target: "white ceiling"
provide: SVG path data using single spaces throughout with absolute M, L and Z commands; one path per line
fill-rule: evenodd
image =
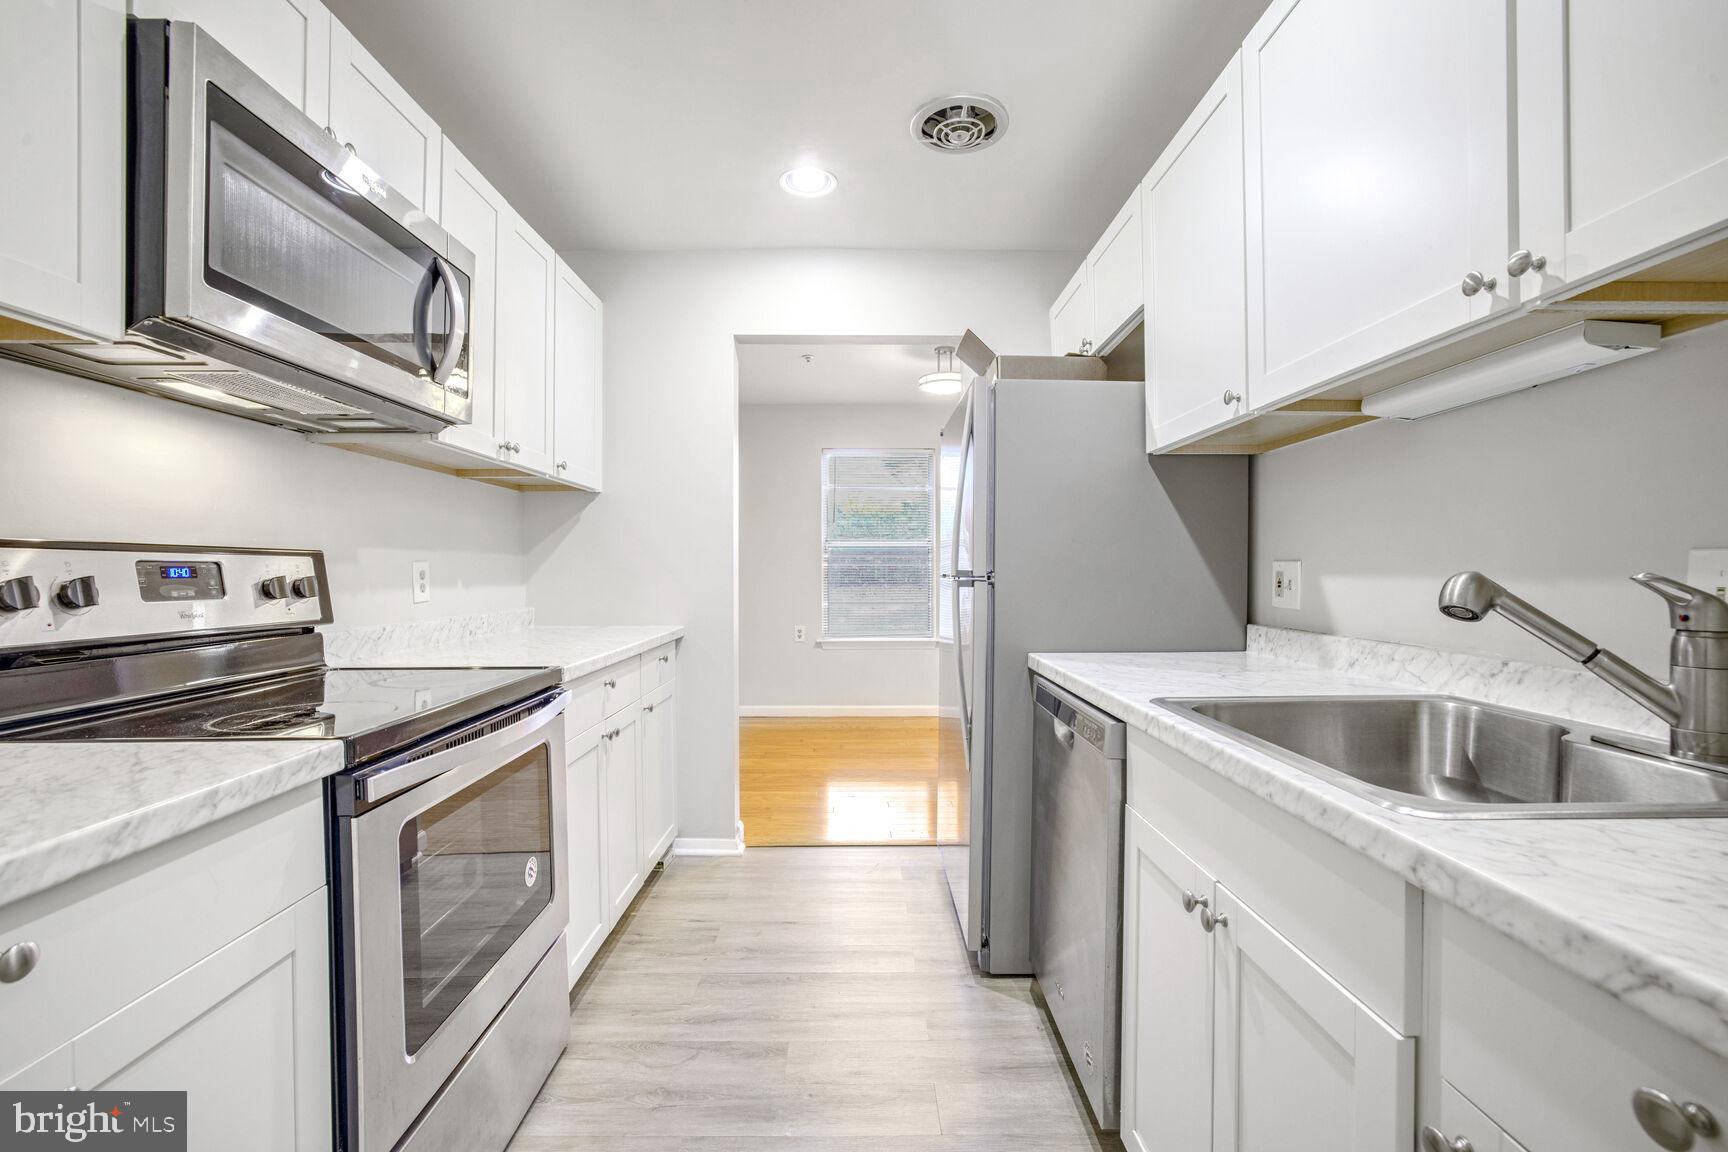
M 558 249 L 674 250 L 774 247 L 1084 250 L 1091 244 L 1235 50 L 1267 0 L 797 0 L 328 0 L 330 7 L 540 232 Z M 1007 104 L 1011 125 L 1003 141 L 973 156 L 936 154 L 911 141 L 910 115 L 926 99 L 959 92 L 986 92 Z M 783 169 L 811 161 L 837 173 L 839 190 L 822 200 L 795 199 L 776 186 Z
M 918 404 L 937 409 L 952 409 L 957 402 L 955 396 L 933 396 L 916 388 L 917 377 L 935 370 L 934 346 L 957 344 L 957 337 L 934 337 L 914 344 L 852 343 L 738 343 L 739 400 L 741 404 Z

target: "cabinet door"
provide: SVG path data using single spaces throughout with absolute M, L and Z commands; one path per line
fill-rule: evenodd
M 604 880 L 604 852 L 605 816 L 601 761 L 601 726 L 595 725 L 567 742 L 567 838 L 570 923 L 566 936 L 570 987 L 574 985 L 608 934 L 610 905 Z
M 475 264 L 468 309 L 469 333 L 469 381 L 472 399 L 471 423 L 445 428 L 440 438 L 481 454 L 498 455 L 503 438 L 496 394 L 498 268 L 499 242 L 509 211 L 507 203 L 455 146 L 446 141 L 442 151 L 441 200 L 441 225 L 457 240 L 474 253 Z
M 551 248 L 512 211 L 507 218 L 499 241 L 497 317 L 496 394 L 500 403 L 507 457 L 514 463 L 545 474 L 553 471 L 554 416 L 552 381 L 553 347 L 553 298 L 556 257 Z
M 126 178 L 126 20 L 124 0 L 36 0 L 7 4 L 0 39 L 0 105 L 6 109 L 0 141 L 0 337 L 21 338 L 58 334 L 114 339 L 123 329 L 124 222 Z M 23 322 L 15 327 L 3 312 Z
M 328 915 L 327 891 L 322 888 L 76 1038 L 72 1044 L 75 1079 L 80 1089 L 107 1091 L 187 1090 L 189 1146 L 192 1152 L 223 1152 L 236 1148 L 300 1152 L 329 1149 L 332 1145 Z
M 1236 898 L 1223 883 L 1216 886 L 1218 922 L 1214 933 L 1214 1152 L 1377 1152 L 1411 1147 L 1415 1136 L 1415 1041 L 1392 1030 Z
M 556 329 L 554 352 L 554 429 L 555 471 L 559 478 L 599 491 L 601 484 L 601 437 L 602 303 L 561 259 L 556 264 L 554 313 Z
M 605 887 L 609 923 L 616 925 L 641 885 L 643 874 L 640 829 L 640 720 L 638 707 L 632 706 L 608 718 L 601 736 L 601 760 L 605 806 Z
M 674 750 L 675 720 L 673 687 L 669 684 L 646 699 L 642 706 L 640 772 L 642 799 L 642 842 L 644 868 L 651 868 L 670 848 L 675 832 Z
M 1131 807 L 1126 810 L 1123 897 L 1121 1135 L 1130 1152 L 1206 1149 L 1211 1141 L 1212 948 L 1197 919 L 1200 898 L 1210 899 L 1212 880 Z
M 1247 415 L 1246 284 L 1244 241 L 1241 69 L 1239 56 L 1232 60 L 1152 169 L 1144 186 L 1142 228 L 1145 235 L 1146 395 L 1149 451 L 1166 448 L 1235 422 Z
M 439 127 L 339 21 L 331 21 L 329 124 L 338 139 L 353 147 L 360 159 L 405 197 L 436 220 L 439 206 L 442 134 Z
M 1093 306 L 1087 265 L 1083 262 L 1070 281 L 1064 288 L 1050 310 L 1051 355 L 1063 355 L 1073 352 L 1090 353 L 1093 349 Z
M 320 125 L 328 124 L 332 17 L 321 0 L 132 0 L 132 14 L 144 18 L 159 18 L 196 23 L 260 77 Z
M 1519 0 L 1517 5 L 1518 149 L 1519 227 L 1515 246 L 1546 258 L 1546 269 L 1524 274 L 1532 288 L 1590 277 L 1728 223 L 1728 71 L 1722 67 L 1722 48 L 1728 41 L 1728 6 L 1717 0 L 1666 0 L 1655 6 L 1629 5 L 1617 0 Z
M 1250 407 L 1263 409 L 1511 305 L 1505 263 L 1510 230 L 1508 0 L 1463 0 L 1440 4 L 1386 3 L 1382 0 L 1275 0 L 1243 44 Z M 1467 291 L 1464 278 L 1473 271 L 1496 280 L 1494 289 Z
M 1099 353 L 1110 350 L 1128 330 L 1141 311 L 1144 298 L 1142 259 L 1143 250 L 1139 192 L 1138 187 L 1114 218 L 1088 256 L 1087 271 L 1093 302 L 1093 322 L 1091 328 Z

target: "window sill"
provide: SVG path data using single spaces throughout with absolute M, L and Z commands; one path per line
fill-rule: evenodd
M 817 640 L 817 647 L 821 649 L 846 650 L 901 650 L 934 649 L 937 643 L 934 638 L 822 638 Z

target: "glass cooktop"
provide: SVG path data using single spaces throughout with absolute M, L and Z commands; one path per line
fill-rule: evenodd
M 557 687 L 561 677 L 557 669 L 518 668 L 321 669 L 206 694 L 186 693 L 96 715 L 62 719 L 6 738 L 17 740 L 181 741 L 207 739 L 263 740 L 270 739 L 341 740 L 348 744 L 350 761 L 402 746 L 430 733 Z

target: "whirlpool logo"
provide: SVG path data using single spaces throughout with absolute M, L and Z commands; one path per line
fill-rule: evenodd
M 0 1152 L 32 1152 L 76 1146 L 82 1149 L 123 1150 L 130 1152 L 186 1152 L 186 1092 L 71 1092 L 0 1092 Z

